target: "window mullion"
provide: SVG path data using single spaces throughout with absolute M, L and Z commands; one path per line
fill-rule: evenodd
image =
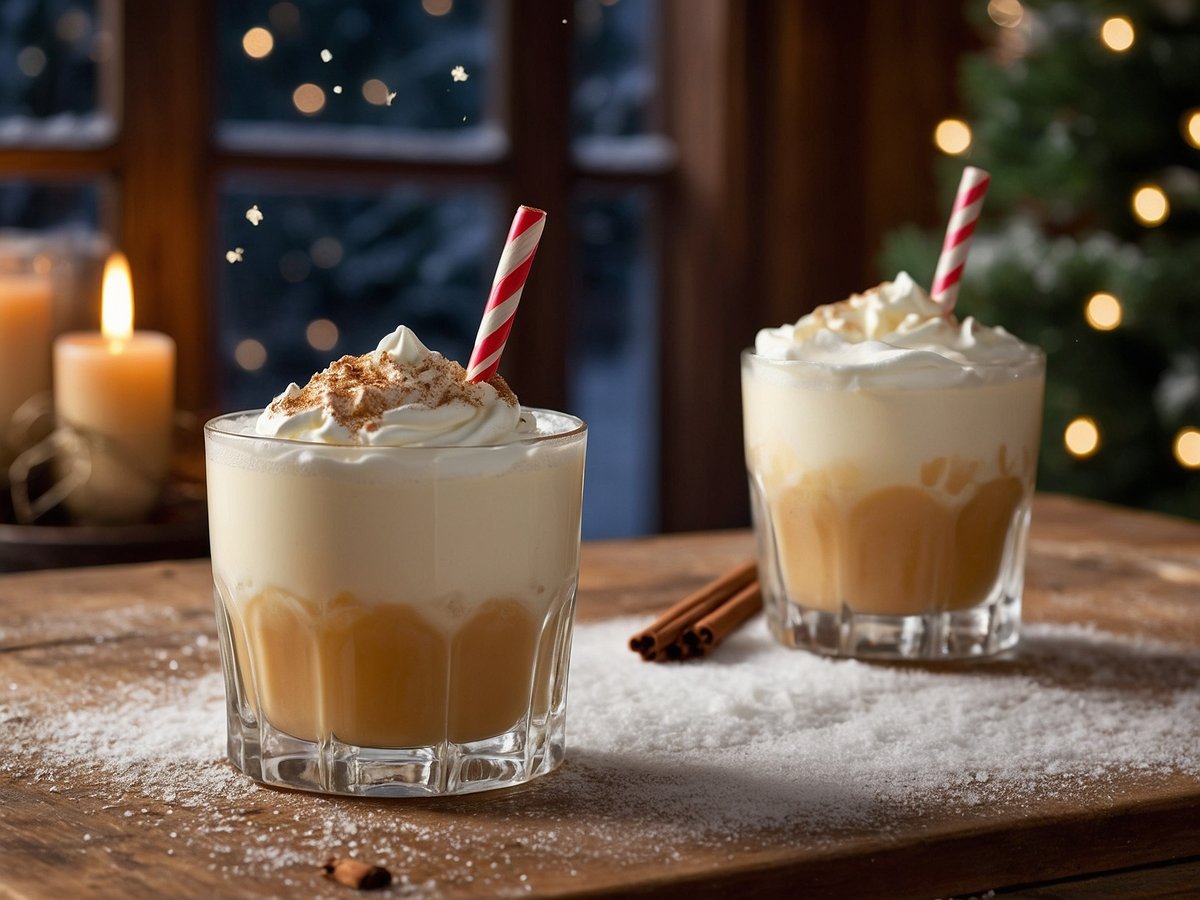
M 212 6 L 204 0 L 126 0 L 121 45 L 123 112 L 120 145 L 120 243 L 126 250 L 133 270 L 138 327 L 162 329 L 178 341 L 178 403 L 186 409 L 208 408 L 216 399 L 211 367 L 208 307 L 213 260 L 214 208 L 210 182 L 212 119 L 211 77 L 214 54 Z
M 523 295 L 518 323 L 514 329 L 501 371 L 512 380 L 523 402 L 558 409 L 565 407 L 569 305 L 572 292 L 572 244 L 569 231 L 571 175 L 569 125 L 572 46 L 571 16 L 550 15 L 544 0 L 510 0 L 501 45 L 507 77 L 506 117 L 510 136 L 509 185 L 511 210 L 505 212 L 505 222 L 519 203 L 546 209 L 549 217 L 538 251 L 536 264 Z

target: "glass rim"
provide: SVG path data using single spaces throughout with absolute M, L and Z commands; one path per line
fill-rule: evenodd
M 237 411 L 217 415 L 205 422 L 203 429 L 205 435 L 218 435 L 236 440 L 263 441 L 272 444 L 336 452 L 365 453 L 369 452 L 458 451 L 484 451 L 534 445 L 555 441 L 561 441 L 585 435 L 588 429 L 586 423 L 578 417 L 571 414 L 539 407 L 520 406 L 521 410 L 536 414 L 542 413 L 564 419 L 571 428 L 550 434 L 536 434 L 501 443 L 479 444 L 435 444 L 403 445 L 338 444 L 230 430 L 224 425 L 233 420 L 261 414 L 262 408 Z
M 979 362 L 961 363 L 930 351 L 917 351 L 938 356 L 955 365 L 960 371 L 998 371 L 1002 370 L 1018 372 L 1023 377 L 1034 373 L 1027 371 L 1034 367 L 1044 371 L 1047 360 L 1046 352 L 1040 346 L 1021 342 L 1031 352 L 1029 357 L 1016 363 L 1006 362 Z M 781 359 L 759 354 L 754 347 L 747 347 L 741 351 L 740 357 L 744 361 L 757 360 L 770 365 L 815 370 L 825 372 L 832 371 L 837 367 L 818 361 L 799 359 Z M 858 374 L 870 377 L 886 377 L 880 370 L 864 370 L 858 370 Z M 915 349 L 898 347 L 894 349 Z

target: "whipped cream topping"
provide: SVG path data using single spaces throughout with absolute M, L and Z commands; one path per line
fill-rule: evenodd
M 835 303 L 820 306 L 793 324 L 759 330 L 755 343 L 756 354 L 769 359 L 806 361 L 849 373 L 944 370 L 979 373 L 981 367 L 1020 367 L 1040 362 L 1042 351 L 1017 339 L 1002 328 L 985 326 L 970 316 L 960 321 L 933 300 L 903 271 L 894 280 Z
M 344 356 L 314 375 L 303 388 L 293 382 L 262 412 L 255 424 L 256 434 L 337 445 L 404 446 L 478 446 L 508 443 L 530 433 L 534 425 L 523 417 L 516 397 L 500 375 L 484 383 L 468 382 L 462 365 L 426 348 L 413 332 L 402 325 L 382 340 L 375 351 L 359 356 Z

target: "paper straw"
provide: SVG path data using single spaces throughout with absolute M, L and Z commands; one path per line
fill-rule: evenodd
M 938 260 L 931 295 L 933 299 L 943 305 L 945 315 L 949 315 L 955 307 L 963 271 L 976 225 L 990 181 L 990 175 L 984 170 L 973 167 L 965 167 L 956 195 L 941 253 Z
M 498 266 L 467 370 L 467 381 L 485 382 L 496 373 L 543 229 L 546 212 L 521 205 L 514 218 Z

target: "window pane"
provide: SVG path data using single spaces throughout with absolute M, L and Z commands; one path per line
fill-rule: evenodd
M 572 101 L 572 128 L 574 137 L 625 137 L 656 132 L 659 127 L 654 115 L 657 101 L 657 36 L 658 0 L 577 0 L 575 7 L 575 38 L 574 85 Z
M 650 190 L 631 189 L 579 196 L 573 210 L 580 279 L 570 349 L 569 410 L 584 419 L 589 426 L 583 534 L 589 538 L 642 534 L 658 530 L 658 273 L 649 249 L 653 236 L 647 224 L 654 210 Z
M 99 219 L 100 187 L 93 183 L 68 184 L 40 181 L 13 180 L 0 182 L 0 229 L 39 230 L 73 228 L 96 229 Z
M 111 249 L 109 240 L 98 232 L 101 202 L 107 193 L 101 184 L 92 182 L 66 184 L 40 181 L 0 180 L 0 272 L 31 270 L 50 275 L 54 294 L 54 330 L 96 329 L 99 323 L 98 312 L 99 289 L 103 263 Z
M 218 327 L 224 408 L 259 408 L 292 381 L 302 383 L 336 357 L 367 352 L 399 324 L 409 325 L 428 346 L 464 363 L 469 355 L 495 265 L 495 250 L 502 240 L 499 197 L 486 189 L 435 190 L 408 184 L 379 191 L 340 191 L 328 194 L 279 191 L 263 192 L 244 181 L 231 183 L 222 194 L 222 253 L 241 248 L 241 261 L 222 264 Z M 245 215 L 253 205 L 264 214 L 260 225 L 252 226 Z
M 96 0 L 5 0 L 0 18 L 0 144 L 95 143 L 111 138 L 112 123 L 102 112 L 100 100 L 101 65 L 108 66 L 114 51 L 112 38 L 99 21 Z
M 264 130 L 263 123 L 289 123 L 310 146 L 337 141 L 336 152 L 387 155 L 404 145 L 394 143 L 396 132 L 435 132 L 440 139 L 475 144 L 492 140 L 498 134 L 489 120 L 495 40 L 493 5 L 480 0 L 351 0 L 335 3 L 318 3 L 224 0 L 219 23 L 221 85 L 219 96 L 223 143 L 234 146 L 259 143 L 278 151 L 292 149 L 278 129 Z M 391 135 L 385 143 L 377 138 L 381 129 Z

